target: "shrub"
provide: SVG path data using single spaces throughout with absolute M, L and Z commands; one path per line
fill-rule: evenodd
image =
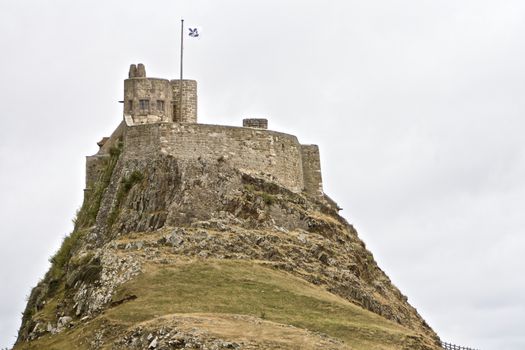
M 273 205 L 275 202 L 275 197 L 272 195 L 265 192 L 261 192 L 260 194 L 265 204 L 269 206 Z
M 136 170 L 131 173 L 129 177 L 126 178 L 122 180 L 123 186 L 123 191 L 126 195 L 130 190 L 136 183 L 140 182 L 144 179 L 144 175 L 139 171 Z
M 75 230 L 85 227 L 88 227 L 94 224 L 99 210 L 103 195 L 110 182 L 114 170 L 122 150 L 122 144 L 120 141 L 117 147 L 111 147 L 109 152 L 110 156 L 106 162 L 107 162 L 106 166 L 100 179 L 95 185 L 91 193 L 86 193 L 83 204 L 77 215 L 77 216 L 74 220 L 75 226 Z
M 77 230 L 72 232 L 69 236 L 65 236 L 61 245 L 59 249 L 49 260 L 51 263 L 50 275 L 51 279 L 57 279 L 61 277 L 64 272 L 64 268 L 68 262 L 71 257 L 72 251 L 75 246 L 76 246 L 82 235 L 83 230 Z
M 82 207 L 77 212 L 74 222 L 74 229 L 72 233 L 64 238 L 61 246 L 57 252 L 49 259 L 51 266 L 49 273 L 50 280 L 59 279 L 65 272 L 65 268 L 72 255 L 72 252 L 85 232 L 85 228 L 89 227 L 94 224 L 99 210 L 103 195 L 110 182 L 114 170 L 122 150 L 122 143 L 120 140 L 116 147 L 111 147 L 109 151 L 110 155 L 106 162 L 106 166 L 100 179 L 95 185 L 94 190 L 90 193 L 86 193 Z

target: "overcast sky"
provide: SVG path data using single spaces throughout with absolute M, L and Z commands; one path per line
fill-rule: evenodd
M 185 76 L 199 81 L 199 120 L 203 123 L 241 125 L 242 117 L 268 117 L 270 129 L 296 134 L 301 142 L 320 145 L 325 191 L 344 208 L 342 215 L 355 226 L 381 266 L 444 341 L 486 350 L 525 349 L 525 239 L 523 232 L 525 225 L 525 2 L 521 0 L 316 0 L 190 0 L 185 1 L 89 0 L 0 0 L 0 348 L 13 343 L 28 293 L 49 267 L 48 258 L 57 250 L 64 235 L 71 231 L 73 218 L 83 198 L 85 156 L 97 152 L 96 142 L 115 128 L 122 118 L 123 83 L 131 63 L 144 63 L 149 77 L 178 78 L 180 18 L 203 29 L 201 39 L 187 43 Z

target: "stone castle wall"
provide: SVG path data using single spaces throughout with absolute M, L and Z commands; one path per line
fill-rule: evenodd
M 138 77 L 124 80 L 124 116 L 131 116 L 133 124 L 139 124 L 161 122 L 167 122 L 171 121 L 173 112 L 171 103 L 172 99 L 172 90 L 169 80 L 153 78 Z
M 237 127 L 197 124 L 171 124 L 157 124 L 139 125 L 127 128 L 124 138 L 125 151 L 124 156 L 130 158 L 150 157 L 160 153 L 169 154 L 182 161 L 196 161 L 203 159 L 211 161 L 226 162 L 233 167 L 250 174 L 265 178 L 270 181 L 277 183 L 295 192 L 301 192 L 304 188 L 301 146 L 296 137 L 291 135 L 271 131 Z
M 263 129 L 199 124 L 162 123 L 128 126 L 123 122 L 104 143 L 97 154 L 86 157 L 86 189 L 90 189 L 100 177 L 107 161 L 111 147 L 115 147 L 120 139 L 124 144 L 124 157 L 131 159 L 140 159 L 154 157 L 159 154 L 169 154 L 182 161 L 196 161 L 202 159 L 220 162 L 228 162 L 229 165 L 249 174 L 265 178 L 298 193 L 303 191 L 311 196 L 322 198 L 323 194 L 319 152 L 317 145 L 301 145 L 295 136 Z
M 191 123 L 197 123 L 197 82 L 194 80 L 182 80 L 182 116 L 181 113 L 181 99 L 180 91 L 181 85 L 181 80 L 171 80 L 170 83 L 172 91 L 172 97 L 173 119 L 174 122 Z
M 85 190 L 89 190 L 93 189 L 96 182 L 100 179 L 103 172 L 106 164 L 106 160 L 109 158 L 109 154 L 97 154 L 95 155 L 86 157 L 86 186 Z
M 301 151 L 304 180 L 305 192 L 313 196 L 323 196 L 322 177 L 321 170 L 319 149 L 317 145 L 301 145 Z
M 126 125 L 124 122 L 121 122 L 117 128 L 113 132 L 110 137 L 104 138 L 101 142 L 97 143 L 100 148 L 96 155 L 86 157 L 86 189 L 92 189 L 94 185 L 101 177 L 106 166 L 106 162 L 109 158 L 110 154 L 110 149 L 113 147 L 117 147 L 119 142 L 122 142 L 122 138 Z
M 318 147 L 314 145 L 301 145 L 295 136 L 268 130 L 268 119 L 257 118 L 243 119 L 243 127 L 197 124 L 197 82 L 193 80 L 171 80 L 146 77 L 144 64 L 130 65 L 129 78 L 124 81 L 124 120 L 110 137 L 99 142 L 100 151 L 95 155 L 86 158 L 86 189 L 90 189 L 99 178 L 110 153 L 110 149 L 122 141 L 124 145 L 123 156 L 132 159 L 142 159 L 146 157 L 155 157 L 159 154 L 169 154 L 182 161 L 196 161 L 203 160 L 223 162 L 246 173 L 274 182 L 295 192 L 303 192 L 319 198 L 323 198 L 322 182 Z

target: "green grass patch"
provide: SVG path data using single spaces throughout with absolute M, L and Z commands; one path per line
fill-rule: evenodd
M 108 338 L 102 349 L 110 349 L 113 340 L 121 336 L 123 331 L 140 323 L 170 314 L 196 314 L 200 315 L 227 314 L 249 315 L 322 333 L 341 340 L 352 350 L 397 350 L 410 348 L 408 337 L 415 335 L 412 331 L 385 319 L 288 273 L 264 267 L 256 263 L 243 261 L 228 261 L 200 260 L 190 263 L 182 263 L 178 266 L 147 265 L 144 273 L 121 287 L 114 297 L 113 301 L 128 299 L 131 294 L 137 298 L 109 309 L 92 321 L 56 335 L 47 335 L 33 342 L 20 344 L 14 349 L 52 349 L 61 350 L 70 349 L 73 343 L 76 349 L 90 349 L 89 342 L 97 330 L 111 328 L 111 332 L 107 332 Z M 273 340 L 274 335 L 265 331 L 264 324 L 236 323 L 237 334 L 253 334 L 260 331 L 260 341 Z M 284 349 L 299 348 L 291 346 Z
M 77 213 L 76 218 L 73 220 L 74 224 L 74 229 L 72 233 L 64 238 L 60 248 L 50 259 L 51 267 L 47 275 L 50 279 L 50 281 L 57 280 L 64 274 L 66 265 L 71 258 L 72 252 L 80 240 L 88 230 L 88 228 L 94 224 L 100 207 L 103 195 L 110 182 L 114 170 L 122 150 L 122 144 L 120 141 L 117 147 L 110 148 L 110 156 L 105 160 L 106 164 L 100 179 L 96 182 L 92 191 L 86 192 L 83 204 L 81 208 Z
M 268 206 L 270 206 L 276 203 L 277 199 L 278 198 L 274 195 L 264 191 L 262 191 L 258 189 L 252 184 L 244 184 L 244 189 L 248 192 L 255 196 L 261 197 L 264 203 Z
M 51 263 L 51 267 L 48 273 L 51 279 L 59 279 L 64 272 L 64 268 L 68 262 L 71 257 L 72 251 L 80 239 L 84 234 L 86 230 L 80 229 L 73 231 L 69 236 L 65 236 L 59 249 L 49 260 Z
M 109 153 L 110 153 L 109 157 L 105 160 L 106 164 L 103 172 L 99 180 L 95 183 L 94 187 L 91 191 L 86 193 L 83 204 L 77 215 L 76 219 L 74 221 L 76 230 L 80 228 L 89 227 L 94 224 L 99 210 L 103 195 L 110 182 L 113 172 L 122 151 L 122 144 L 119 142 L 117 147 L 111 147 Z
M 142 275 L 122 287 L 113 300 L 118 300 L 128 295 L 136 295 L 137 299 L 110 310 L 106 315 L 118 322 L 142 322 L 164 314 L 177 313 L 219 313 L 251 315 L 268 320 L 321 332 L 342 340 L 356 349 L 390 349 L 390 347 L 376 347 L 382 344 L 398 344 L 400 349 L 406 335 L 413 333 L 400 326 L 291 275 L 287 273 L 263 267 L 254 263 L 234 261 L 215 261 L 213 262 L 197 262 L 174 268 L 160 268 Z

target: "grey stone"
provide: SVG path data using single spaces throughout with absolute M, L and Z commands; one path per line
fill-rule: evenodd
M 58 326 L 61 327 L 66 327 L 71 323 L 72 319 L 72 317 L 68 316 L 63 316 L 58 319 Z
M 174 231 L 169 235 L 165 237 L 166 243 L 166 244 L 170 245 L 174 247 L 177 247 L 183 244 L 184 240 L 176 231 Z
M 51 323 L 48 323 L 46 328 L 47 332 L 53 333 L 53 330 L 54 328 Z
M 157 337 L 155 337 L 151 342 L 148 347 L 149 349 L 153 349 L 157 347 Z
M 304 244 L 306 244 L 308 242 L 307 238 L 305 234 L 302 233 L 297 236 L 298 241 Z

